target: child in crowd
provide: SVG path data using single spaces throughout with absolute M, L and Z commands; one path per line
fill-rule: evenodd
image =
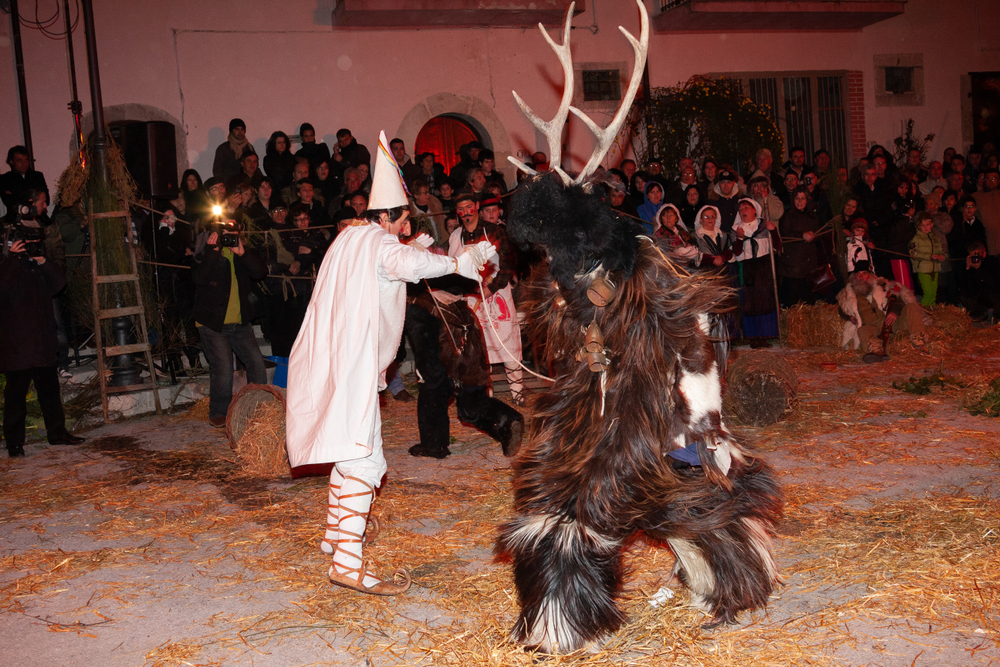
M 947 258 L 943 253 L 943 246 L 938 236 L 934 232 L 934 224 L 933 217 L 928 212 L 919 212 L 915 218 L 917 231 L 910 243 L 909 252 L 914 273 L 916 273 L 923 292 L 921 305 L 925 307 L 933 307 L 936 303 L 938 280 L 941 263 Z
M 853 272 L 858 262 L 863 261 L 867 262 L 872 266 L 872 260 L 871 251 L 874 247 L 874 243 L 870 239 L 868 233 L 868 224 L 866 220 L 862 218 L 858 218 L 852 221 L 850 235 L 847 240 L 846 249 L 846 264 L 848 273 Z

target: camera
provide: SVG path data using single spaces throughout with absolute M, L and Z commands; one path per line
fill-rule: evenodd
M 18 215 L 10 230 L 7 245 L 8 249 L 16 241 L 23 241 L 26 255 L 30 257 L 44 256 L 44 231 L 37 218 L 36 209 L 32 206 L 21 206 L 18 210 Z
M 970 256 L 969 260 L 972 265 L 979 265 L 982 261 L 982 256 L 977 254 L 975 254 Z
M 218 245 L 223 248 L 235 248 L 239 246 L 241 228 L 238 222 L 234 220 L 220 220 L 212 224 L 212 231 L 216 232 L 219 238 Z

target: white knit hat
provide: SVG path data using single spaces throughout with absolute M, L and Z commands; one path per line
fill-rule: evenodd
M 394 159 L 392 154 L 384 131 L 380 131 L 378 147 L 376 154 L 371 191 L 368 208 L 375 210 L 409 206 L 405 186 L 400 169 Z

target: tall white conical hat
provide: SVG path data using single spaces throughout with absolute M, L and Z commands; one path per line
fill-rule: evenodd
M 368 205 L 368 209 L 389 209 L 397 207 L 404 207 L 408 205 L 406 190 L 401 171 L 392 154 L 384 131 L 380 131 L 378 147 L 376 154 L 370 198 Z

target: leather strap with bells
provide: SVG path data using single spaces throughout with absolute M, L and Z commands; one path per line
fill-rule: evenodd
M 604 345 L 604 336 L 596 321 L 590 324 L 585 333 L 585 338 L 584 345 L 578 352 L 576 357 L 578 361 L 586 362 L 589 370 L 596 373 L 602 372 L 607 370 L 610 364 L 610 360 L 607 355 Z

